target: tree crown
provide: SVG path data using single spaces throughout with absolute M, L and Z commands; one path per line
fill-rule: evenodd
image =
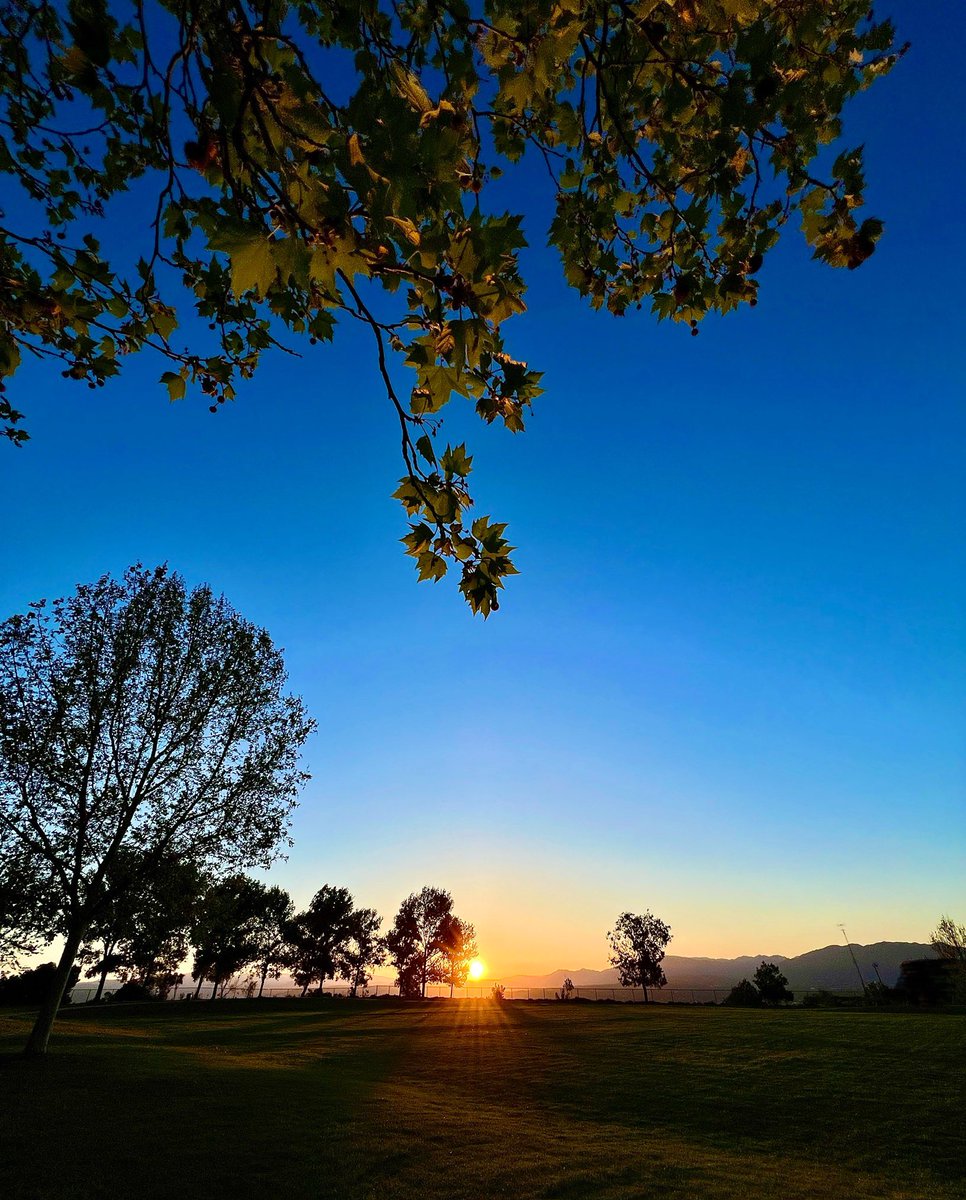
M 0 624 L 0 846 L 51 882 L 59 915 L 91 912 L 109 891 L 109 873 L 119 871 L 123 853 L 185 858 L 223 870 L 247 864 L 267 865 L 277 856 L 304 774 L 298 767 L 298 751 L 313 727 L 299 699 L 284 694 L 285 666 L 267 634 L 244 619 L 205 586 L 189 592 L 181 578 L 165 569 L 135 566 L 119 581 L 107 576 L 48 606 L 43 600 Z
M 315 0 L 125 0 L 55 0 L 38 6 L 8 6 L 0 16 L 0 167 L 20 188 L 1 226 L 0 376 L 14 374 L 25 353 L 55 361 L 65 376 L 97 387 L 119 373 L 126 355 L 150 347 L 167 361 L 161 378 L 173 400 L 197 386 L 216 412 L 287 334 L 330 340 L 339 319 L 359 320 L 371 331 L 378 374 L 399 427 L 405 473 L 395 494 L 411 521 L 404 542 L 421 579 L 438 580 L 455 563 L 464 597 L 483 616 L 498 607 L 503 580 L 514 571 L 504 524 L 470 515 L 472 454 L 439 438 L 441 412 L 455 395 L 468 401 L 484 421 L 519 431 L 540 388 L 540 374 L 507 351 L 502 327 L 526 307 L 517 254 L 524 245 L 522 218 L 489 200 L 498 172 L 528 153 L 540 163 L 555 208 L 549 231 L 569 285 L 618 316 L 647 304 L 658 317 L 689 323 L 757 300 L 759 269 L 783 226 L 797 214 L 816 257 L 833 266 L 856 267 L 874 251 L 883 223 L 860 216 L 864 186 L 861 149 L 846 148 L 826 167 L 824 147 L 840 138 L 842 106 L 891 67 L 899 54 L 890 22 L 876 23 L 867 0 L 476 0 L 320 3 Z M 149 217 L 146 237 L 131 253 L 107 232 L 130 190 Z M 26 438 L 21 413 L 0 395 L 0 417 L 14 442 Z M 392 357 L 412 370 L 402 383 Z

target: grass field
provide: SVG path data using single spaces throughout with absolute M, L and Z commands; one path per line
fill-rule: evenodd
M 29 1062 L 16 1056 L 29 1026 L 29 1014 L 0 1015 L 0 1195 L 6 1200 L 57 1200 L 61 1197 L 314 1197 L 390 1198 L 591 1197 L 595 1200 L 846 1197 L 852 1200 L 940 1200 L 966 1196 L 966 1017 L 956 1014 L 737 1010 L 594 1004 L 316 1002 L 311 1000 L 107 1007 L 69 1012 L 58 1022 L 47 1061 Z

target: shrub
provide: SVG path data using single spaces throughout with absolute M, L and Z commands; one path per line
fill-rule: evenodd
M 801 1002 L 802 1006 L 807 1008 L 828 1007 L 841 1007 L 841 999 L 828 990 L 820 989 L 819 990 L 806 993 Z
M 50 962 L 9 977 L 0 978 L 0 1005 L 8 1005 L 39 1006 L 47 999 L 53 986 L 57 969 L 56 964 Z M 70 992 L 80 976 L 80 966 L 75 966 L 71 968 L 61 1005 L 71 1004 Z
M 158 995 L 141 983 L 131 980 L 124 983 L 110 995 L 113 1002 L 153 1001 L 158 999 Z
M 743 979 L 740 983 L 733 987 L 727 998 L 722 1003 L 727 1006 L 748 1007 L 762 1007 L 762 998 L 755 986 L 747 979 Z

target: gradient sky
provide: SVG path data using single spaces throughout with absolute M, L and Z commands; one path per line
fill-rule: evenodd
M 397 434 L 363 333 L 349 328 L 302 359 L 272 358 L 235 404 L 211 416 L 202 397 L 172 406 L 155 382 L 163 365 L 145 358 L 96 395 L 31 366 L 10 393 L 27 415 L 32 442 L 4 452 L 6 533 L 0 546 L 0 613 L 133 563 L 167 561 L 192 583 L 208 581 L 284 646 L 292 683 L 320 723 L 305 757 L 313 776 L 296 817 L 292 855 L 270 873 L 302 903 L 324 882 L 349 886 L 358 901 L 391 917 L 403 896 L 429 882 L 450 888 L 494 974 L 606 965 L 606 932 L 619 911 L 651 909 L 672 925 L 674 954 L 798 953 L 836 941 L 843 920 L 853 941 L 925 940 L 943 911 L 964 919 L 966 646 L 964 341 L 961 328 L 966 173 L 961 56 L 966 24 L 962 0 L 894 0 L 890 10 L 914 48 L 892 75 L 855 102 L 846 117 L 846 144 L 866 143 L 869 210 L 887 221 L 877 254 L 854 274 L 817 266 L 794 228 L 765 265 L 758 308 L 704 323 L 699 337 L 641 313 L 621 321 L 593 312 L 565 288 L 554 252 L 544 249 L 545 200 L 527 197 L 529 313 L 506 326 L 510 349 L 547 373 L 527 434 L 513 438 L 452 405 L 448 436 L 471 445 L 479 510 L 508 521 L 522 575 L 510 582 L 502 610 L 486 623 L 471 616 L 449 582 L 421 586 L 398 544 L 405 518 L 390 494 L 400 473 Z M 525 169 L 505 203 L 540 176 Z

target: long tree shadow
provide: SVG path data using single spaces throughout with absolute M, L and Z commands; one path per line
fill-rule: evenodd
M 170 1196 L 180 1180 L 193 1181 L 211 1196 L 256 1195 L 263 1189 L 295 1196 L 341 1195 L 371 1176 L 372 1158 L 358 1132 L 368 1124 L 374 1091 L 391 1075 L 410 1031 L 400 1021 L 376 1022 L 379 1028 L 353 1028 L 354 1019 L 324 1014 L 285 1029 L 280 1016 L 259 1030 L 245 1014 L 214 1029 L 199 1021 L 172 1036 L 168 1021 L 132 1022 L 137 1032 L 121 1027 L 113 1033 L 102 1019 L 67 1021 L 49 1056 L 38 1064 L 11 1053 L 3 1056 L 3 1102 L 12 1119 L 5 1121 L 0 1158 L 0 1194 L 7 1200 L 59 1200 L 78 1195 L 114 1197 L 137 1179 L 139 1196 Z

